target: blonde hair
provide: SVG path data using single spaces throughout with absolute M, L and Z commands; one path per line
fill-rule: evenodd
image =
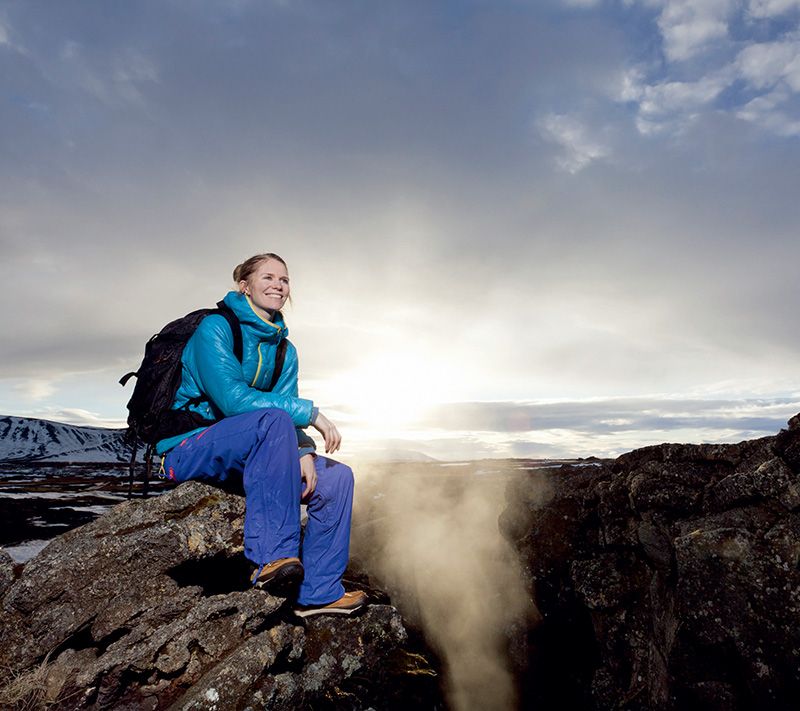
M 272 253 L 263 253 L 252 256 L 242 263 L 236 266 L 233 272 L 233 279 L 237 286 L 240 281 L 247 280 L 256 270 L 259 264 L 264 261 L 271 259 L 275 259 L 284 265 L 288 271 L 288 266 L 284 260 L 279 255 Z
M 233 279 L 238 289 L 240 281 L 247 281 L 251 275 L 255 272 L 260 264 L 265 261 L 272 259 L 276 260 L 283 264 L 288 270 L 288 266 L 283 258 L 274 253 L 263 253 L 252 256 L 243 262 L 235 267 L 233 271 Z M 288 303 L 292 305 L 292 298 L 290 294 L 288 298 Z

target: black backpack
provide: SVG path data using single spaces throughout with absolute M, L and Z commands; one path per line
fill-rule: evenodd
M 129 498 L 132 492 L 136 456 L 140 442 L 146 444 L 143 496 L 147 494 L 152 465 L 153 451 L 157 442 L 163 439 L 185 433 L 197 428 L 214 424 L 219 419 L 207 419 L 189 408 L 206 399 L 202 397 L 192 399 L 179 409 L 171 409 L 182 378 L 182 354 L 186 344 L 204 318 L 212 313 L 222 315 L 228 322 L 233 336 L 235 357 L 241 362 L 243 355 L 241 327 L 237 317 L 224 302 L 218 302 L 216 307 L 197 310 L 169 323 L 146 342 L 144 358 L 138 370 L 124 375 L 119 381 L 124 387 L 132 376 L 137 376 L 137 382 L 127 407 L 129 411 L 127 436 L 132 448 L 129 470 Z M 284 361 L 287 341 L 283 339 L 279 344 L 273 376 L 268 389 L 272 390 L 279 379 Z

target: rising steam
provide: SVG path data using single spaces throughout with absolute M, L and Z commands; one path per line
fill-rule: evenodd
M 353 554 L 388 592 L 406 617 L 421 627 L 445 663 L 446 684 L 450 705 L 458 711 L 477 709 L 514 709 L 517 703 L 514 680 L 507 651 L 507 630 L 513 625 L 538 617 L 514 551 L 500 533 L 497 519 L 505 507 L 504 493 L 506 477 L 488 478 L 450 470 L 429 468 L 424 472 L 404 465 L 384 470 L 373 467 L 359 468 L 353 535 Z M 547 493 L 541 490 L 537 495 L 543 499 Z

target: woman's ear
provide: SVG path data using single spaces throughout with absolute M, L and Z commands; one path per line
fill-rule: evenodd
M 240 293 L 244 294 L 249 295 L 248 291 L 247 290 L 247 282 L 246 280 L 243 280 L 239 281 L 239 289 Z

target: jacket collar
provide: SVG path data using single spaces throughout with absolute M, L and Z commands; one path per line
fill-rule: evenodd
M 280 340 L 288 335 L 288 330 L 280 311 L 275 312 L 273 320 L 269 320 L 258 312 L 248 296 L 235 291 L 230 291 L 223 299 L 224 303 L 232 309 L 241 323 L 252 328 L 261 335 L 271 340 Z

